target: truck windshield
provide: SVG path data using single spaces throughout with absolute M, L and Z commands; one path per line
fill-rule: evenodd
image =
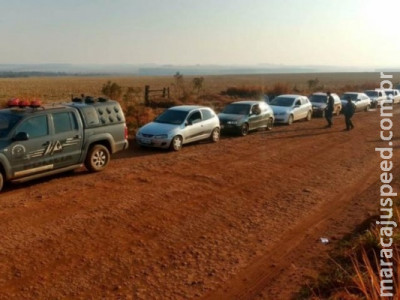
M 6 137 L 9 133 L 11 131 L 21 118 L 21 116 L 10 114 L 4 112 L 0 112 L 0 138 L 2 138 Z
M 177 124 L 175 125 L 181 124 L 183 123 L 188 113 L 187 111 L 174 110 L 170 109 L 169 109 L 156 118 L 154 122 L 160 123 L 173 124 Z

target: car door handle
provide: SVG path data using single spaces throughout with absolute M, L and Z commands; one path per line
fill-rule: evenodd
M 76 135 L 72 138 L 76 139 L 80 139 L 82 137 L 80 135 Z

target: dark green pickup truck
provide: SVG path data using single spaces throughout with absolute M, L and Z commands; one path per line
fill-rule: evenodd
M 89 97 L 84 99 L 76 98 L 73 102 L 69 103 L 42 106 L 37 104 L 31 105 L 20 103 L 6 109 L 0 109 L 0 191 L 3 187 L 4 183 L 9 181 L 22 182 L 75 169 L 84 165 L 90 171 L 94 172 L 103 170 L 108 164 L 111 154 L 128 148 L 127 129 L 123 112 L 118 102 L 101 98 L 95 99 Z

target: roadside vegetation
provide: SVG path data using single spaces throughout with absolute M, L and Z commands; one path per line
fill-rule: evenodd
M 380 281 L 379 272 L 381 247 L 379 241 L 380 240 L 379 229 L 376 225 L 379 216 L 375 216 L 368 219 L 353 232 L 340 241 L 337 246 L 330 255 L 331 259 L 325 271 L 319 275 L 317 279 L 302 288 L 298 294 L 294 297 L 295 300 L 316 299 L 333 299 L 354 300 L 359 299 L 376 300 L 381 299 L 380 294 Z M 400 299 L 400 274 L 398 273 L 400 269 L 400 229 L 396 228 L 393 236 L 394 242 L 393 258 L 392 260 L 395 274 L 393 278 L 394 284 L 393 299 Z M 394 216 L 395 221 L 400 225 L 399 207 L 400 203 L 400 199 L 397 199 L 397 210 Z
M 13 78 L 0 78 L 0 104 L 4 106 L 8 99 L 16 97 L 29 100 L 39 99 L 45 102 L 61 102 L 68 101 L 73 97 L 84 95 L 88 95 L 96 97 L 105 96 L 120 102 L 125 112 L 130 133 L 133 134 L 137 128 L 152 120 L 164 109 L 175 105 L 194 104 L 209 106 L 218 112 L 227 104 L 231 102 L 246 99 L 272 99 L 278 95 L 289 93 L 308 95 L 312 92 L 330 90 L 339 94 L 348 91 L 359 91 L 376 88 L 379 84 L 379 75 L 372 73 L 303 74 L 234 75 L 216 76 L 186 76 L 178 72 L 172 76 L 148 77 L 144 76 L 140 77 L 43 77 Z M 153 89 L 170 88 L 169 97 L 151 96 L 147 104 L 145 103 L 144 94 L 144 85 L 149 85 Z

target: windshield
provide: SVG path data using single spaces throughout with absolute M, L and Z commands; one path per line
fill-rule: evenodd
M 14 127 L 21 118 L 21 116 L 14 115 L 3 112 L 1 113 L 0 114 L 0 138 L 6 137 L 9 133 Z
M 248 104 L 228 104 L 230 105 L 226 106 L 222 112 L 222 113 L 227 114 L 233 114 L 244 115 L 248 115 L 250 112 L 250 105 Z
M 352 101 L 353 100 L 357 100 L 358 98 L 358 94 L 350 93 L 346 93 L 344 94 L 343 94 L 341 99 L 346 100 L 350 97 Z
M 173 124 L 177 124 L 175 125 L 182 124 L 188 114 L 188 112 L 187 111 L 173 110 L 169 109 L 156 118 L 154 122 L 160 123 Z
M 274 99 L 273 99 L 270 105 L 277 106 L 281 106 L 288 107 L 292 106 L 295 99 L 294 98 L 284 97 L 278 97 Z
M 327 96 L 321 95 L 312 95 L 310 99 L 310 102 L 317 103 L 327 103 Z
M 387 95 L 392 95 L 395 93 L 392 91 L 385 91 Z
M 379 96 L 377 91 L 367 91 L 364 93 L 370 97 L 378 97 Z

